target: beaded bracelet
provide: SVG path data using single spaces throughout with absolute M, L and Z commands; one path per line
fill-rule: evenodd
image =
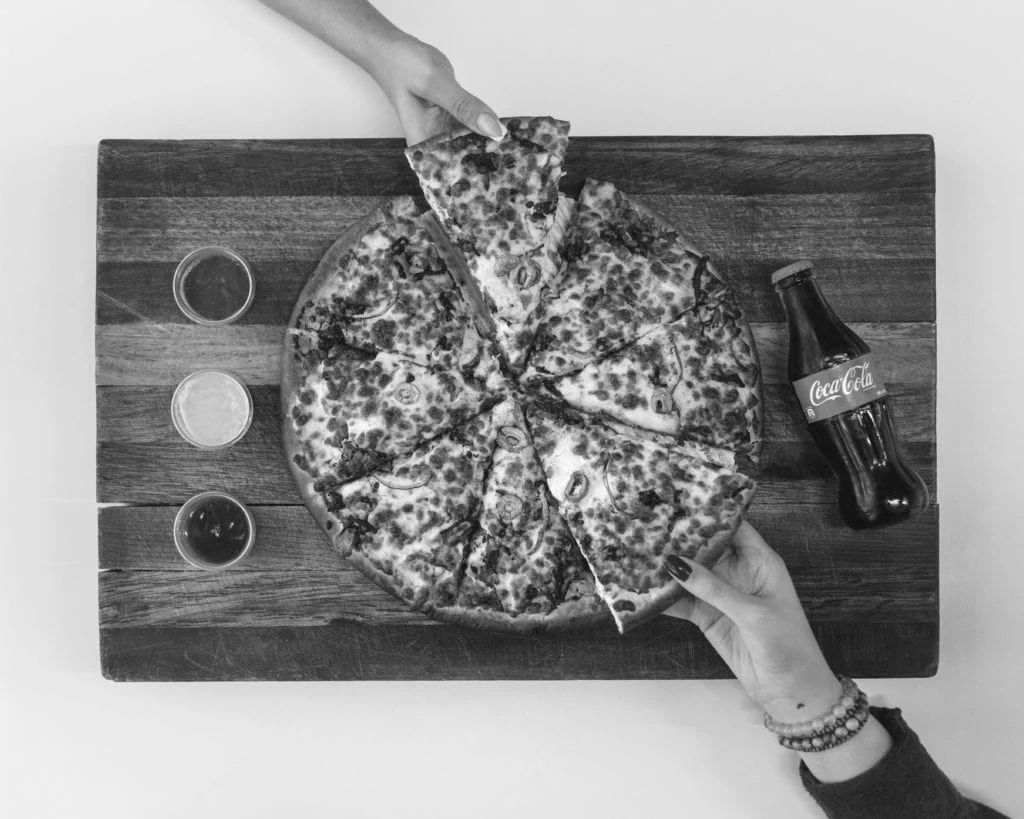
M 812 720 L 801 723 L 780 723 L 765 713 L 764 726 L 779 736 L 779 745 L 800 752 L 815 752 L 838 746 L 855 736 L 867 722 L 869 717 L 868 698 L 849 677 L 840 677 L 842 693 L 838 703 L 826 713 Z

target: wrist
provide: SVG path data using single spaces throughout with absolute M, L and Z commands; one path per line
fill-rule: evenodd
M 780 686 L 776 686 L 771 696 L 759 700 L 759 704 L 772 719 L 782 723 L 797 723 L 813 719 L 828 712 L 842 696 L 842 684 L 826 665 L 805 673 Z

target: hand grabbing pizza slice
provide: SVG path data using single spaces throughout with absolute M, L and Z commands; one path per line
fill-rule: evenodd
M 508 132 L 502 140 L 491 140 L 464 129 L 438 136 L 407 149 L 406 156 L 419 179 L 428 203 L 457 249 L 464 255 L 468 269 L 496 326 L 497 337 L 514 371 L 523 367 L 534 333 L 531 319 L 545 287 L 556 278 L 562 266 L 558 252 L 572 209 L 571 201 L 557 194 L 567 142 L 569 123 L 547 117 L 502 119 Z
M 555 400 L 538 398 L 527 404 L 526 414 L 550 488 L 597 582 L 598 590 L 610 609 L 621 632 L 659 613 L 684 594 L 665 569 L 665 558 L 671 554 L 681 554 L 711 566 L 720 558 L 739 525 L 753 495 L 754 481 L 729 469 L 706 463 L 655 443 L 613 432 Z

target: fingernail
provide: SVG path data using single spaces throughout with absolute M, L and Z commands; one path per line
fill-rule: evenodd
M 492 115 L 486 112 L 479 115 L 476 123 L 478 130 L 486 135 L 495 139 L 500 139 L 504 137 L 505 132 L 499 121 Z
M 675 555 L 671 555 L 666 558 L 667 569 L 674 578 L 681 582 L 685 582 L 690 576 L 693 568 L 680 557 Z

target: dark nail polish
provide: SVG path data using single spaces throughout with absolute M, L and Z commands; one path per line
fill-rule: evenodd
M 675 555 L 671 555 L 666 558 L 667 569 L 672 576 L 681 582 L 685 582 L 690 576 L 692 572 L 692 567 L 686 563 L 683 559 Z

